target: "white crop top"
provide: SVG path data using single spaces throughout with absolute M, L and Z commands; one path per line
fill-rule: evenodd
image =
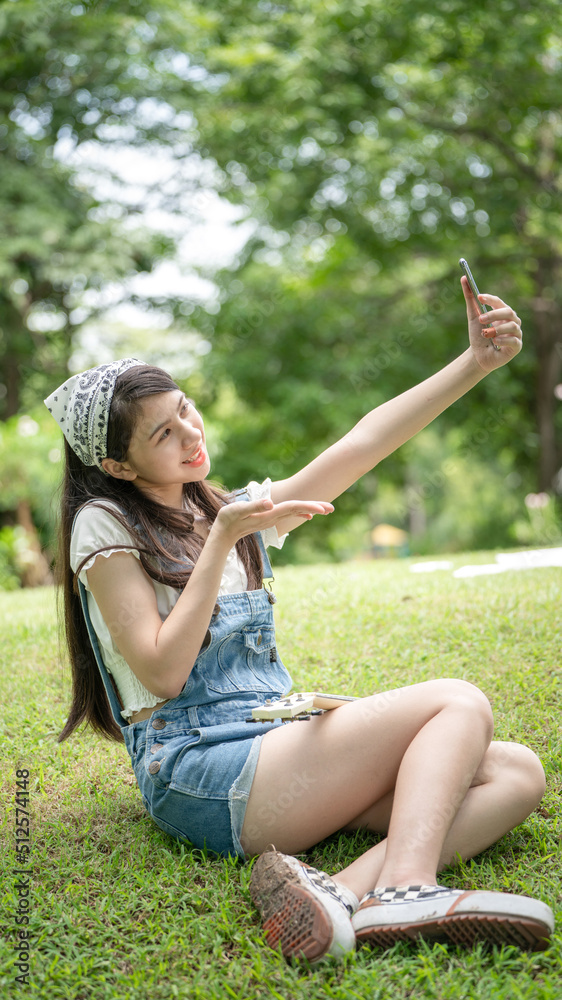
M 133 713 L 145 708 L 152 708 L 162 701 L 143 686 L 119 651 L 88 586 L 87 571 L 99 556 L 107 558 L 116 551 L 120 552 L 127 551 L 140 558 L 130 533 L 107 511 L 91 503 L 82 509 L 76 517 L 72 533 L 70 551 L 70 564 L 74 573 L 83 560 L 90 554 L 105 546 L 126 546 L 126 548 L 109 549 L 92 556 L 84 565 L 78 577 L 87 589 L 88 609 L 106 667 L 115 680 L 123 706 L 121 714 L 127 721 Z M 228 554 L 218 595 L 243 592 L 247 589 L 246 573 L 234 546 Z M 162 621 L 166 619 L 180 596 L 180 591 L 151 579 L 154 587 L 159 615 Z M 252 482 L 246 487 L 251 501 L 270 497 L 271 482 L 269 478 L 262 483 Z M 262 531 L 262 538 L 266 547 L 271 546 L 281 548 L 287 535 L 279 536 L 275 527 Z M 126 625 L 129 617 L 135 613 L 134 607 L 123 603 L 117 616 L 116 623 Z M 103 501 L 107 507 L 114 506 L 107 501 Z

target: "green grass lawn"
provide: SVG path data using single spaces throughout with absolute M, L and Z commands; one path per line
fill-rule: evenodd
M 400 944 L 383 953 L 363 948 L 345 963 L 292 967 L 266 946 L 249 895 L 249 867 L 208 857 L 165 836 L 145 813 L 124 748 L 82 732 L 61 745 L 55 741 L 66 717 L 69 698 L 69 676 L 61 669 L 53 591 L 41 590 L 0 594 L 0 619 L 3 734 L 3 837 L 6 884 L 2 929 L 0 991 L 15 996 L 13 958 L 15 897 L 13 866 L 15 769 L 29 768 L 33 838 L 31 912 L 31 983 L 20 991 L 46 1000 L 210 998 L 411 998 L 508 1000 L 562 997 L 562 936 L 559 923 L 549 951 L 530 954 L 511 948 L 467 951 L 439 944 Z M 275 584 L 280 652 L 298 687 L 364 695 L 376 690 L 442 676 L 460 677 L 480 685 L 494 705 L 497 738 L 526 742 L 541 756 L 549 787 L 540 808 L 517 830 L 461 869 L 446 871 L 441 880 L 451 885 L 507 890 L 539 896 L 558 912 L 561 893 L 560 830 L 560 625 L 561 569 L 542 569 L 457 580 L 448 572 L 410 574 L 410 559 L 278 570 Z M 308 861 L 331 872 L 356 856 L 373 841 L 364 833 L 334 836 L 308 853 Z M 493 561 L 489 553 L 453 557 L 454 564 Z

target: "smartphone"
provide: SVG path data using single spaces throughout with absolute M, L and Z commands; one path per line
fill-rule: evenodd
M 480 301 L 478 297 L 480 293 L 473 276 L 467 261 L 462 256 L 459 260 L 459 264 L 466 276 L 477 306 L 481 314 L 491 311 L 491 307 L 488 306 Z M 495 350 L 499 350 L 492 337 L 490 341 Z

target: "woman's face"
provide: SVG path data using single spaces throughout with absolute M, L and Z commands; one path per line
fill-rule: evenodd
M 201 481 L 209 474 L 210 462 L 206 449 L 203 420 L 193 404 L 180 389 L 146 397 L 140 401 L 141 413 L 134 430 L 124 465 L 135 474 L 133 480 L 138 488 L 165 495 L 187 482 Z

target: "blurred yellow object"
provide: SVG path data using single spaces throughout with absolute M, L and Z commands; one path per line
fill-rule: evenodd
M 391 525 L 382 523 L 376 526 L 371 533 L 371 539 L 373 546 L 374 557 L 403 556 L 409 555 L 408 539 L 407 533 L 403 530 Z

